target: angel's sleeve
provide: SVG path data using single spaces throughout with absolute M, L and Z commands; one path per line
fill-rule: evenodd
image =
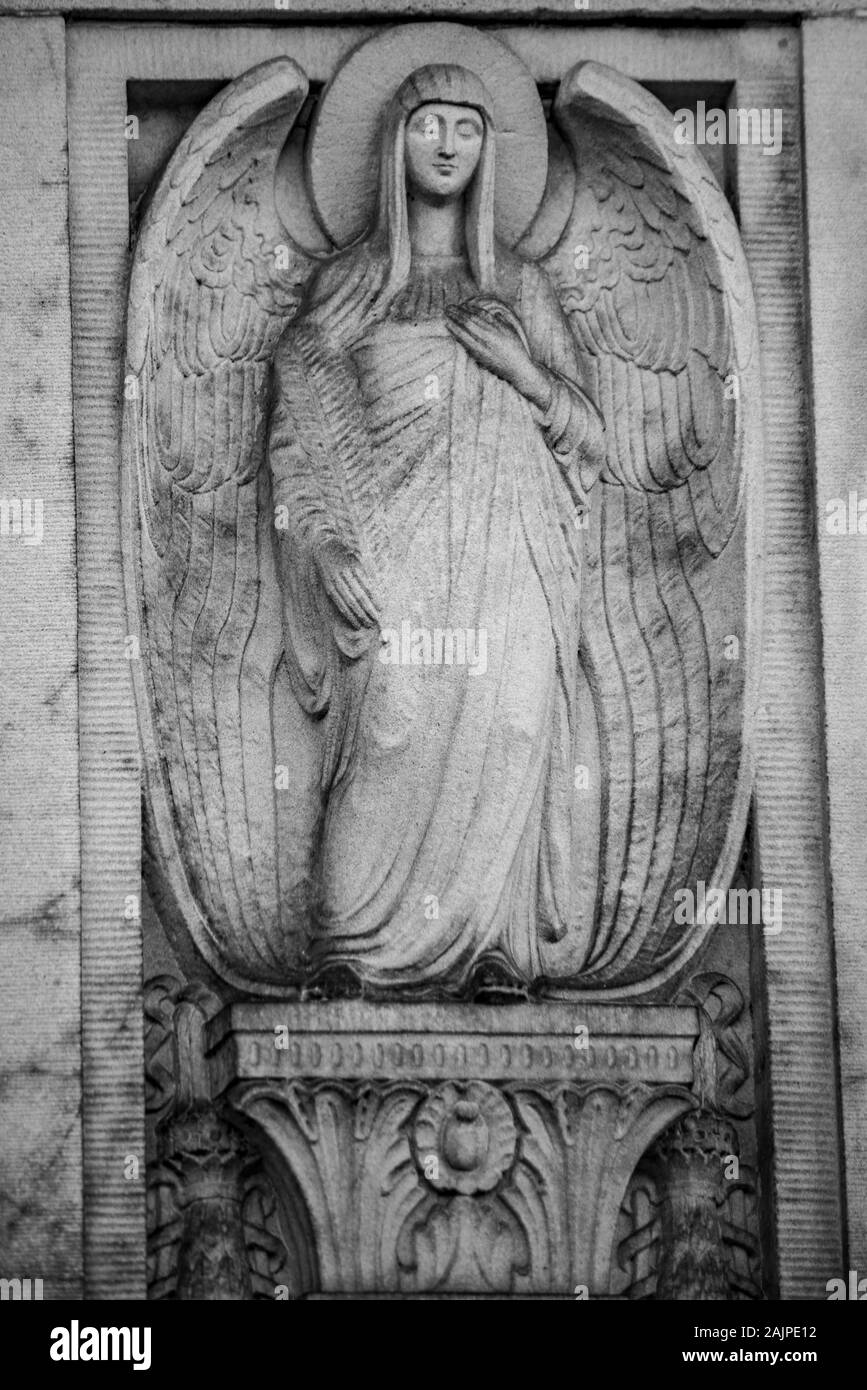
M 522 318 L 535 361 L 545 371 L 551 390 L 550 402 L 544 411 L 534 406 L 533 410 L 550 451 L 567 476 L 572 486 L 583 500 L 597 479 L 605 461 L 604 423 L 593 392 L 588 371 L 581 360 L 577 343 L 548 276 L 536 267 L 527 266 L 523 277 L 522 300 Z

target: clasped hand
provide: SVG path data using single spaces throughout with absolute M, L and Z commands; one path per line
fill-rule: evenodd
M 447 325 L 455 338 L 480 365 L 507 382 L 541 409 L 546 409 L 550 401 L 551 389 L 546 375 L 531 356 L 522 325 L 513 310 L 493 296 L 476 296 L 471 299 L 446 308 Z

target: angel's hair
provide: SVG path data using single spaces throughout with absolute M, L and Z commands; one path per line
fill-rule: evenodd
M 376 301 L 379 312 L 394 300 L 409 280 L 411 261 L 406 185 L 405 132 L 408 119 L 421 106 L 436 102 L 472 107 L 481 117 L 484 130 L 479 162 L 464 198 L 466 247 L 472 275 L 482 292 L 493 292 L 496 284 L 494 209 L 495 130 L 492 98 L 478 76 L 455 64 L 435 64 L 417 69 L 404 81 L 385 110 L 382 125 L 378 195 L 375 219 L 361 241 L 338 256 L 313 290 L 313 302 L 322 304 L 339 282 L 343 287 L 342 301 L 347 306 L 346 283 L 375 265 L 381 281 Z

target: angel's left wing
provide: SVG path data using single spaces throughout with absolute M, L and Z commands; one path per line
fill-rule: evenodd
M 762 440 L 756 318 L 749 276 L 734 217 L 699 150 L 676 141 L 673 114 L 638 84 L 596 63 L 582 63 L 563 79 L 555 105 L 561 178 L 570 203 L 565 222 L 549 197 L 520 250 L 538 260 L 553 279 L 586 362 L 606 425 L 607 462 L 593 500 L 587 538 L 580 649 L 586 682 L 584 727 L 578 755 L 599 792 L 587 819 L 588 857 L 579 869 L 585 914 L 593 923 L 590 950 L 580 960 L 568 941 L 548 947 L 547 974 L 597 988 L 642 991 L 677 971 L 699 945 L 708 929 L 677 917 L 677 890 L 729 886 L 743 837 L 751 785 L 750 749 L 756 682 L 749 657 L 758 611 L 755 533 Z
M 303 837 L 291 834 L 275 771 L 285 760 L 285 777 L 302 782 L 304 730 L 288 726 L 294 707 L 283 665 L 281 605 L 273 551 L 274 516 L 263 458 L 271 362 L 276 342 L 298 305 L 313 262 L 289 235 L 276 209 L 277 162 L 309 89 L 304 73 L 287 58 L 274 59 L 247 72 L 222 90 L 194 121 L 163 173 L 143 219 L 133 256 L 128 311 L 124 453 L 126 583 L 131 632 L 139 636 L 142 660 L 134 665 L 144 763 L 146 832 L 151 888 L 181 954 L 188 937 L 217 973 L 238 983 L 290 980 L 301 946 L 297 925 L 286 917 L 297 872 L 285 848 Z

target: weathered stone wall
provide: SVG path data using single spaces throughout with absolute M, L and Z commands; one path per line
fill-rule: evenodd
M 804 90 L 808 261 L 817 519 L 823 644 L 825 752 L 827 763 L 831 896 L 837 976 L 842 1128 L 844 1141 L 850 1269 L 867 1270 L 867 933 L 863 922 L 867 889 L 867 787 L 864 768 L 867 755 L 867 619 L 867 405 L 864 400 L 867 377 L 867 273 L 864 250 L 867 215 L 864 145 L 867 20 L 840 22 L 822 20 L 804 25 Z M 864 519 L 854 534 L 851 521 L 853 492 Z M 831 523 L 845 503 L 846 532 L 839 535 Z
M 73 467 L 66 126 L 66 46 L 61 18 L 0 20 L 0 500 L 23 504 L 23 529 L 30 510 L 34 533 L 15 535 L 14 517 L 0 538 L 0 705 L 2 709 L 2 772 L 0 776 L 0 824 L 2 899 L 0 930 L 0 1017 L 2 1028 L 0 1235 L 4 1276 L 42 1279 L 53 1296 L 80 1294 L 82 1229 L 79 834 L 76 535 Z M 35 527 L 42 509 L 42 536 Z
M 43 502 L 43 540 L 0 537 L 3 744 L 0 981 L 2 1152 L 0 1156 L 0 1274 L 44 1278 L 46 1297 L 81 1294 L 87 1265 L 89 1292 L 130 1296 L 143 1288 L 142 1190 L 124 1175 L 126 1157 L 143 1152 L 143 1121 L 127 1123 L 141 1096 L 141 1020 L 116 982 L 137 979 L 141 942 L 123 913 L 139 860 L 135 735 L 123 656 L 115 640 L 122 624 L 112 410 L 104 408 L 121 334 L 114 280 L 125 273 L 121 244 L 101 283 L 79 282 L 78 356 L 90 369 L 76 402 L 77 460 L 73 471 L 73 399 L 68 200 L 98 238 L 115 213 L 115 164 L 104 165 L 106 199 L 82 203 L 75 166 L 68 190 L 66 152 L 68 111 L 91 100 L 75 63 L 87 59 L 92 83 L 100 29 L 66 21 L 175 20 L 240 25 L 254 62 L 262 28 L 333 21 L 308 43 L 313 69 L 340 39 L 334 19 L 351 26 L 416 15 L 492 23 L 548 20 L 598 34 L 599 20 L 636 21 L 626 43 L 638 48 L 653 19 L 756 23 L 757 8 L 746 0 L 590 1 L 589 5 L 406 0 L 290 0 L 289 5 L 214 1 L 20 0 L 0 8 L 0 208 L 0 498 Z M 822 1222 L 822 1260 L 867 1270 L 867 948 L 863 925 L 867 799 L 860 763 L 867 741 L 865 606 L 867 602 L 867 535 L 835 535 L 826 527 L 827 503 L 864 494 L 867 283 L 860 249 L 867 213 L 862 151 L 867 25 L 843 0 L 764 0 L 761 16 L 801 26 L 803 73 L 793 98 L 804 103 L 804 143 L 784 171 L 789 195 L 802 177 L 807 211 L 803 242 L 798 197 L 781 221 L 744 228 L 754 270 L 767 279 L 765 332 L 776 343 L 776 365 L 767 380 L 769 410 L 788 422 L 767 462 L 784 521 L 769 538 L 774 612 L 764 733 L 767 759 L 758 833 L 775 883 L 788 864 L 801 922 L 799 936 L 770 943 L 767 1008 L 772 1121 L 779 1133 L 775 1202 L 782 1230 L 781 1295 L 795 1297 L 845 1269 L 811 1269 L 811 1219 Z M 792 280 L 777 284 L 786 254 L 803 280 L 803 309 L 792 312 Z M 101 110 L 107 122 L 123 113 L 121 68 Z M 90 1110 L 82 1132 L 82 1017 Z M 812 380 L 809 399 L 796 369 L 802 356 Z M 154 63 L 179 48 L 154 41 Z M 82 954 L 81 879 L 89 934 Z M 846 1196 L 845 1231 L 838 1198 L 841 1173 Z M 200 28 L 200 43 L 214 42 L 215 27 Z M 839 1060 L 827 1040 L 839 1031 Z

